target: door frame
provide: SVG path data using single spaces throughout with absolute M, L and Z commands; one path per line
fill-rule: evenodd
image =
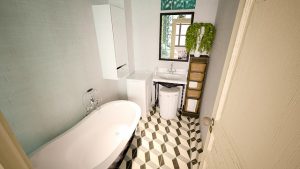
M 15 136 L 10 128 L 8 123 L 5 118 L 4 116 L 0 111 L 0 150 L 2 150 L 0 153 L 0 169 L 9 169 L 13 168 L 24 169 L 31 169 L 32 167 L 31 163 L 21 146 L 18 142 Z
M 235 72 L 235 69 L 237 65 L 237 61 L 242 47 L 246 32 L 253 8 L 255 0 L 240 0 L 231 36 L 222 73 L 213 109 L 212 116 L 215 120 L 214 124 L 217 124 L 220 119 L 221 119 L 223 110 L 227 99 L 228 92 L 230 88 L 232 79 Z M 206 138 L 204 141 L 204 143 L 201 162 L 199 168 L 204 169 L 206 168 L 206 162 L 204 161 L 205 157 L 211 148 L 213 144 L 214 138 L 212 137 L 210 132 L 207 132 Z

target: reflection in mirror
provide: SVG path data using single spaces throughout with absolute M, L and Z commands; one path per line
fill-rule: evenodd
M 185 46 L 186 33 L 187 29 L 191 24 L 193 21 L 194 12 L 181 12 L 179 13 L 161 13 L 160 18 L 160 47 L 159 60 L 181 61 L 188 61 L 188 55 L 186 51 Z

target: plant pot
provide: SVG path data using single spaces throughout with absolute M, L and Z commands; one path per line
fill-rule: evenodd
M 202 55 L 206 55 L 209 56 L 209 52 L 208 51 L 204 51 L 200 54 Z
M 200 36 L 197 37 L 197 43 L 196 48 L 194 52 L 194 56 L 196 57 L 200 57 L 201 53 L 199 50 L 201 38 L 203 37 L 201 37 L 201 33 L 199 29 L 200 35 Z
M 201 53 L 201 51 L 200 53 L 197 49 L 194 53 L 195 58 L 196 57 L 200 57 Z

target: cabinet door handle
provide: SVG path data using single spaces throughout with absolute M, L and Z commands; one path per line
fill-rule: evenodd
M 117 70 L 125 66 L 127 64 L 123 64 L 123 65 L 117 67 Z

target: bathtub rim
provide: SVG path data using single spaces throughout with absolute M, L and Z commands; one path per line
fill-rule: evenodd
M 28 156 L 31 162 L 31 158 L 37 153 L 50 144 L 54 142 L 64 136 L 68 133 L 77 128 L 83 123 L 90 118 L 95 114 L 101 109 L 114 103 L 121 102 L 127 102 L 133 105 L 137 106 L 137 107 L 139 111 L 135 112 L 137 116 L 135 118 L 133 121 L 134 121 L 136 125 L 133 126 L 135 126 L 137 125 L 139 120 L 141 116 L 141 109 L 139 105 L 134 102 L 127 100 L 113 100 L 115 101 L 111 101 L 99 106 L 100 107 L 98 107 L 90 113 L 85 116 L 79 121 L 74 125 L 68 129 L 52 139 L 44 144 L 34 151 L 28 155 Z M 137 121 L 136 123 L 136 119 L 138 119 Z M 127 141 L 129 141 L 128 139 Z M 130 137 L 129 138 L 130 140 Z

